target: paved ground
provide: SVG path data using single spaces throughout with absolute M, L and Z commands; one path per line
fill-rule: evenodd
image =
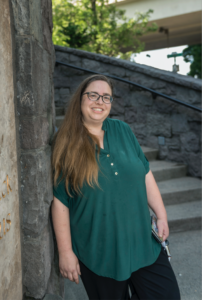
M 174 233 L 169 236 L 170 248 L 171 253 L 172 257 L 171 264 L 175 273 L 180 288 L 181 296 L 181 300 L 202 300 L 202 236 L 202 232 L 198 230 L 194 231 Z M 68 280 L 65 280 L 65 300 L 88 300 L 88 298 L 82 283 L 81 278 L 78 285 Z M 47 295 L 44 300 L 59 300 L 62 299 L 55 296 Z
M 175 273 L 180 289 L 182 300 L 202 300 L 202 235 L 201 231 L 197 230 L 198 231 L 193 231 L 177 233 L 173 233 L 169 238 L 170 244 L 170 248 L 172 256 L 172 260 L 171 263 Z

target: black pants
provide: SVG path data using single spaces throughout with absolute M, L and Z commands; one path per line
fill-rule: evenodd
M 176 278 L 165 251 L 162 246 L 160 254 L 157 260 L 151 265 L 140 269 L 132 273 L 130 278 L 126 280 L 122 281 L 118 281 L 114 279 L 106 277 L 100 276 L 89 270 L 79 259 L 81 273 L 81 277 L 82 281 L 87 293 L 90 300 L 136 300 L 158 300 L 180 300 L 180 293 Z M 129 285 L 133 296 L 129 297 L 129 293 L 128 287 Z

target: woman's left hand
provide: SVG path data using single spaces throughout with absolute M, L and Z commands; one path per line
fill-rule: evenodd
M 159 237 L 162 238 L 162 242 L 166 240 L 169 235 L 169 230 L 168 223 L 166 219 L 157 219 L 157 223 L 158 233 Z

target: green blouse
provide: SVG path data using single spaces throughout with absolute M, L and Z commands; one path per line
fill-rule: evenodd
M 149 163 L 129 125 L 121 120 L 106 118 L 103 123 L 102 130 L 104 130 L 104 149 L 101 149 L 100 156 L 100 167 L 101 171 L 98 175 L 98 181 L 102 190 L 96 187 L 94 189 L 88 186 L 86 181 L 82 188 L 83 197 L 75 194 L 74 198 L 69 197 L 66 191 L 64 181 L 61 181 L 57 187 L 53 187 L 53 195 L 69 208 L 70 216 L 70 225 L 73 251 L 77 257 L 81 261 L 92 271 L 100 276 L 109 277 L 119 281 L 127 280 L 131 275 L 131 273 L 143 267 L 150 265 L 155 262 L 159 255 L 161 250 L 161 244 L 158 244 L 151 234 L 151 227 L 150 216 L 147 199 L 145 176 L 149 171 Z

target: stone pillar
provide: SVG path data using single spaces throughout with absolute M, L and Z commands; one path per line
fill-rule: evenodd
M 46 293 L 50 291 L 63 297 L 63 286 L 56 271 L 57 263 L 54 258 L 54 245 L 50 221 L 50 206 L 53 198 L 52 191 L 51 164 L 51 148 L 50 144 L 54 133 L 54 118 L 53 85 L 53 74 L 55 54 L 52 42 L 52 0 L 6 0 L 2 2 L 10 2 L 12 14 L 13 36 L 13 50 L 14 54 L 13 65 L 15 72 L 15 101 L 17 132 L 17 151 L 19 159 L 18 165 L 19 173 L 20 198 L 21 210 L 22 254 L 23 299 L 43 299 Z
M 15 119 L 14 96 L 13 67 L 12 64 L 12 43 L 10 23 L 10 9 L 8 1 L 0 1 L 0 74 L 0 299 L 5 300 L 9 300 L 13 299 L 20 300 L 22 299 L 22 280 L 21 257 L 20 223 L 19 210 L 18 175 L 17 166 L 16 133 Z

